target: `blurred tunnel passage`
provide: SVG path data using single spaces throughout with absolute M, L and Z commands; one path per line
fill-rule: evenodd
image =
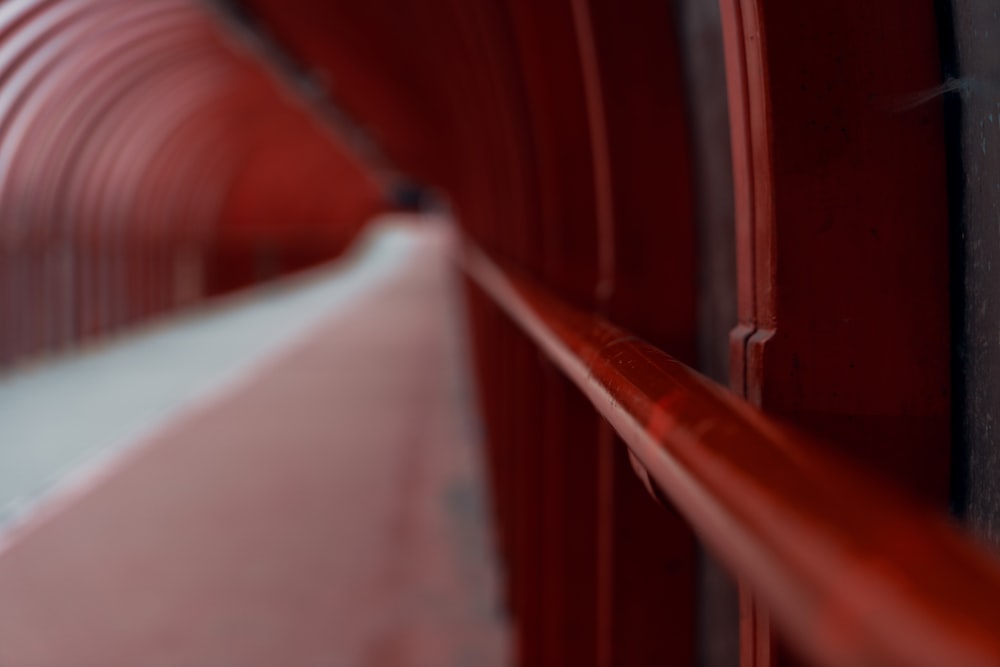
M 217 4 L 188 0 L 11 0 L 0 3 L 0 368 L 0 665 L 15 667 L 330 665 L 505 666 L 509 650 L 478 450 L 480 445 L 450 260 L 454 240 L 445 220 L 416 218 L 377 221 L 391 189 L 384 170 L 329 120 L 276 52 Z M 424 195 L 414 188 L 396 198 L 414 208 Z
M 12 0 L 0 3 L 0 322 L 0 365 L 97 337 L 154 315 L 333 257 L 343 250 L 364 222 L 382 208 L 380 185 L 372 174 L 209 8 L 196 0 Z
M 603 667 L 924 667 L 1000 665 L 1000 561 L 968 533 L 999 541 L 994 396 L 1000 396 L 1000 303 L 991 267 L 1000 245 L 995 35 L 1000 17 L 985 0 L 0 0 L 0 667 L 277 665 Z

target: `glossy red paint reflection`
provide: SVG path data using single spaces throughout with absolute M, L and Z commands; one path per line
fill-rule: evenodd
M 580 389 L 623 438 L 653 480 L 709 546 L 762 600 L 798 648 L 817 663 L 832 666 L 867 665 L 991 665 L 1000 660 L 1000 619 L 995 612 L 995 600 L 1000 598 L 1000 566 L 934 511 L 831 449 L 780 425 L 659 350 L 599 318 L 566 305 L 470 246 L 462 260 L 470 276 Z

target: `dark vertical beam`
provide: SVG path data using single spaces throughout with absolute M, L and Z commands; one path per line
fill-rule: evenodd
M 956 273 L 955 294 L 963 299 L 956 309 L 959 383 L 955 395 L 962 400 L 956 406 L 957 435 L 966 448 L 956 459 L 955 508 L 976 531 L 995 544 L 1000 544 L 1000 453 L 996 432 L 1000 425 L 1000 295 L 997 285 L 1000 268 L 1000 153 L 1000 56 L 996 39 L 1000 32 L 1000 12 L 995 3 L 979 0 L 955 0 L 951 3 L 954 33 L 951 91 L 946 94 L 955 128 L 952 146 L 955 150 L 952 163 L 956 260 L 961 271 Z
M 686 107 L 692 152 L 698 265 L 698 369 L 717 382 L 724 384 L 729 380 L 729 334 L 736 324 L 735 229 L 733 215 L 733 188 L 725 68 L 719 3 L 696 0 L 676 0 L 674 4 L 681 49 Z M 738 597 L 735 584 L 710 553 L 703 551 L 699 554 L 698 627 L 699 664 L 703 667 L 734 667 L 738 662 Z

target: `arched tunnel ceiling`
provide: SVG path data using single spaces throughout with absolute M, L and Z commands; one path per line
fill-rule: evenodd
M 362 224 L 381 208 L 380 184 L 225 28 L 197 0 L 73 0 L 20 0 L 0 5 L 0 321 L 0 362 L 36 355 L 111 331 L 199 298 L 238 287 L 337 254 Z

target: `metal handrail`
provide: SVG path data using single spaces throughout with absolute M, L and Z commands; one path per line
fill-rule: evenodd
M 686 366 L 599 317 L 567 305 L 526 278 L 494 261 L 472 243 L 466 243 L 459 258 L 463 269 L 573 382 L 619 433 L 655 485 L 694 528 L 709 549 L 771 608 L 776 622 L 805 655 L 823 665 L 907 665 L 928 667 L 1000 664 L 1000 564 L 941 515 L 835 451 L 780 424 Z

